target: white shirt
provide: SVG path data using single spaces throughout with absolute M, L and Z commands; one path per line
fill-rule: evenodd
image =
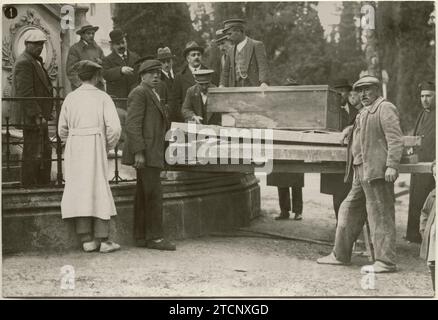
M 207 94 L 205 94 L 201 92 L 201 97 L 204 105 L 206 105 L 207 101 Z
M 239 52 L 244 48 L 248 41 L 248 37 L 244 37 L 246 38 L 238 44 L 237 45 L 237 51 Z
M 169 73 L 167 72 L 163 70 L 162 71 L 166 76 L 167 78 L 171 78 L 170 77 L 171 76 L 174 80 L 174 76 L 173 69 L 171 69 Z M 169 77 L 169 75 L 170 73 L 170 75 Z
M 348 103 L 343 106 L 340 107 L 343 109 L 349 114 L 350 112 Z
M 194 68 L 189 65 L 189 69 L 191 70 L 192 74 L 196 71 L 200 70 L 200 65 L 198 68 Z

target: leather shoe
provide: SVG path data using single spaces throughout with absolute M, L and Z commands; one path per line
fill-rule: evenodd
M 294 220 L 297 220 L 298 221 L 303 219 L 302 214 L 295 214 Z
M 165 239 L 161 239 L 159 240 L 149 240 L 147 243 L 147 248 L 152 249 L 160 250 L 175 251 L 176 249 L 176 245 L 169 241 Z
M 289 216 L 289 212 L 281 212 L 279 216 L 275 217 L 275 220 L 285 220 L 289 219 L 290 215 Z

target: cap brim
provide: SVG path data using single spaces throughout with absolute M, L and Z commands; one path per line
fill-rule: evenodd
M 96 32 L 96 31 L 100 28 L 96 26 L 95 27 L 89 28 L 83 29 L 85 30 L 79 29 L 81 30 L 76 31 L 76 35 L 77 33 L 78 35 L 83 33 L 89 30 L 92 30 Z
M 192 47 L 188 49 L 185 49 L 183 53 L 185 58 L 186 55 L 187 57 L 187 54 L 191 51 L 200 51 L 202 55 L 204 52 L 204 48 L 202 47 Z

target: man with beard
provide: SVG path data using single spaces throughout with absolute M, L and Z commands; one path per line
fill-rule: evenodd
M 122 164 L 133 165 L 137 172 L 137 187 L 134 208 L 134 237 L 138 246 L 145 246 L 152 249 L 163 250 L 176 250 L 175 245 L 164 238 L 163 222 L 162 191 L 160 175 L 164 167 L 165 141 L 165 135 L 170 126 L 169 120 L 156 89 L 160 82 L 161 70 L 161 62 L 157 60 L 146 60 L 141 65 L 138 72 L 141 78 L 141 83 L 131 91 L 128 97 L 128 112 L 126 124 L 126 140 L 123 152 Z
M 126 34 L 122 32 L 122 30 L 117 29 L 110 32 L 109 36 L 111 45 L 112 53 L 105 57 L 102 64 L 103 70 L 103 76 L 106 81 L 106 91 L 112 98 L 127 98 L 130 92 L 138 83 L 137 75 L 133 67 L 135 62 L 139 59 L 138 55 L 127 48 Z M 127 112 L 127 106 L 125 101 L 116 101 L 115 103 L 123 131 L 120 141 L 121 142 L 125 141 L 124 130 Z
M 169 103 L 172 110 L 172 121 L 180 122 L 184 121 L 181 111 L 182 105 L 185 100 L 187 89 L 194 85 L 195 85 L 195 79 L 193 73 L 199 70 L 208 68 L 201 64 L 201 59 L 204 52 L 204 48 L 200 46 L 194 41 L 190 41 L 186 46 L 183 52 L 184 57 L 186 61 L 186 65 L 182 68 L 181 72 L 177 75 L 172 89 L 170 103 Z
M 80 40 L 72 46 L 69 50 L 67 59 L 66 68 L 67 76 L 69 80 L 71 85 L 71 89 L 74 90 L 80 86 L 82 82 L 79 78 L 75 69 L 76 63 L 83 60 L 89 60 L 97 63 L 101 65 L 104 57 L 103 51 L 97 44 L 94 40 L 95 33 L 99 28 L 98 26 L 86 25 L 80 28 L 76 33 L 76 34 L 80 35 Z M 97 85 L 98 89 L 104 90 L 104 83 L 102 82 Z
M 356 118 L 355 122 L 350 131 L 348 146 L 348 158 L 346 172 L 346 179 L 353 178 L 352 188 L 340 207 L 334 248 L 331 254 L 316 261 L 321 264 L 345 265 L 350 263 L 353 245 L 360 233 L 367 218 L 370 225 L 371 238 L 374 248 L 376 262 L 372 265 L 364 266 L 360 271 L 366 273 L 384 273 L 397 272 L 395 247 L 396 243 L 394 183 L 398 176 L 398 171 L 403 149 L 403 143 L 398 110 L 393 104 L 385 100 L 379 93 L 380 80 L 372 76 L 364 76 L 353 85 L 353 89 L 358 90 L 363 107 Z
M 423 109 L 418 116 L 415 126 L 413 136 L 422 136 L 421 146 L 415 149 L 419 162 L 430 162 L 435 160 L 436 132 L 435 123 L 436 116 L 435 107 L 435 83 L 431 81 L 425 81 L 419 85 L 420 96 Z M 411 177 L 409 199 L 409 208 L 406 238 L 409 241 L 419 243 L 421 242 L 421 236 L 418 231 L 422 206 L 431 190 L 435 188 L 435 181 L 431 173 L 427 174 L 412 174 Z
M 228 87 L 267 86 L 268 82 L 268 65 L 265 47 L 262 42 L 249 38 L 245 32 L 245 21 L 241 19 L 231 19 L 224 22 L 224 29 L 233 45 L 228 51 L 220 82 L 220 87 Z
M 52 119 L 53 101 L 28 100 L 19 102 L 20 110 L 22 112 L 23 130 L 23 151 L 21 169 L 21 181 L 23 187 L 50 184 L 51 162 L 51 150 L 50 141 L 48 135 L 48 126 L 47 122 Z M 44 34 L 38 30 L 32 30 L 27 33 L 25 40 L 25 50 L 16 60 L 13 70 L 13 96 L 20 97 L 52 97 L 53 95 L 51 82 L 40 55 L 47 40 Z

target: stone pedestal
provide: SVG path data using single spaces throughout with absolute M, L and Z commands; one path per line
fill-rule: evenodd
M 257 179 L 251 174 L 221 174 L 199 173 L 168 172 L 162 182 L 163 188 L 165 233 L 171 239 L 181 239 L 202 236 L 215 231 L 224 231 L 248 225 L 251 219 L 259 215 L 260 209 L 260 191 Z M 61 219 L 60 204 L 63 189 L 54 187 L 43 189 L 4 189 L 2 196 L 2 218 L 3 254 L 25 251 L 33 251 L 62 250 L 78 248 L 79 244 L 71 221 Z M 135 182 L 126 182 L 111 186 L 118 213 L 111 223 L 111 238 L 123 245 L 133 245 L 133 208 L 135 189 Z

